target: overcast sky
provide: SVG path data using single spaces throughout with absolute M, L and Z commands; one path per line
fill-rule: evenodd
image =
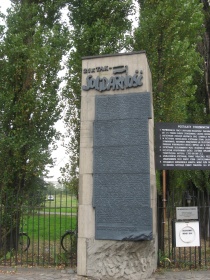
M 5 13 L 7 8 L 10 6 L 10 1 L 8 0 L 1 0 L 0 6 L 1 12 Z

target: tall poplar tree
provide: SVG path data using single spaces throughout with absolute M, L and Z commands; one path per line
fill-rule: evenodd
M 1 28 L 0 54 L 0 216 L 0 256 L 7 251 L 13 249 L 17 249 L 18 242 L 16 238 L 18 229 L 22 206 L 27 199 L 30 191 L 38 180 L 46 174 L 46 165 L 52 163 L 50 147 L 58 136 L 54 127 L 54 123 L 58 120 L 60 116 L 61 106 L 58 93 L 59 86 L 61 81 L 58 77 L 58 73 L 61 68 L 60 62 L 67 48 L 68 38 L 67 28 L 60 23 L 61 12 L 61 8 L 65 5 L 65 1 L 57 0 L 12 0 L 12 7 L 8 13 L 6 20 L 6 29 Z
M 209 61 L 210 53 L 209 41 L 210 35 L 210 9 L 208 0 L 179 0 L 175 1 L 165 0 L 137 0 L 141 6 L 140 17 L 140 25 L 135 34 L 135 49 L 145 49 L 148 57 L 152 73 L 153 82 L 154 112 L 156 122 L 176 122 L 205 124 L 209 123 L 210 93 L 209 80 L 210 82 L 210 65 Z M 209 185 L 210 173 L 208 170 L 170 170 L 167 174 L 167 188 L 177 190 L 176 195 L 182 195 L 181 190 L 189 190 L 191 194 L 195 194 L 197 189 L 203 190 L 205 195 L 206 190 L 210 190 L 210 183 Z M 206 229 L 205 225 L 208 220 L 208 212 L 202 228 Z M 157 171 L 157 178 L 161 177 L 161 173 Z M 162 180 L 157 180 L 158 186 Z M 208 196 L 204 195 L 207 199 L 206 203 L 208 204 Z
M 188 121 L 189 117 L 188 110 L 188 106 L 195 101 L 195 94 L 198 87 L 198 83 L 202 78 L 202 59 L 197 49 L 198 44 L 203 36 L 203 16 L 202 5 L 200 1 L 182 0 L 175 1 L 165 0 L 161 1 L 157 0 L 150 0 L 144 1 L 140 0 L 141 9 L 140 12 L 140 25 L 135 34 L 135 39 L 134 50 L 142 49 L 146 50 L 153 78 L 153 89 L 155 121 L 174 122 L 183 122 Z M 203 108 L 197 108 L 198 111 L 204 109 L 204 104 L 200 105 Z
M 161 1 L 157 0 L 138 0 L 141 7 L 140 14 L 140 24 L 135 33 L 135 39 L 134 50 L 145 49 L 146 51 L 152 73 L 153 87 L 154 109 L 155 122 L 170 122 L 187 123 L 191 122 L 202 123 L 204 119 L 204 110 L 206 105 L 202 97 L 198 94 L 203 82 L 204 65 L 202 56 L 198 50 L 198 46 L 201 44 L 204 33 L 204 27 L 203 4 L 198 0 L 181 0 L 175 1 L 165 0 Z M 169 181 L 168 182 L 171 187 L 186 188 L 188 185 L 185 179 L 187 178 L 184 172 L 176 171 L 170 171 Z M 157 180 L 158 186 L 161 181 Z
M 112 0 L 108 2 L 105 0 L 81 0 L 79 1 L 70 1 L 70 20 L 72 27 L 71 39 L 73 48 L 71 49 L 70 56 L 67 64 L 69 70 L 67 76 L 67 85 L 63 93 L 68 103 L 66 118 L 67 132 L 70 136 L 70 141 L 67 147 L 67 149 L 69 156 L 69 163 L 61 170 L 63 171 L 62 182 L 76 193 L 77 193 L 78 183 L 79 161 L 79 144 L 80 112 L 81 100 L 80 101 L 81 92 L 82 57 L 89 56 L 116 53 L 129 48 L 129 43 L 132 24 L 128 16 L 134 13 L 134 6 L 132 0 L 124 0 L 120 1 L 116 0 Z
M 204 81 L 203 86 L 201 89 L 201 96 L 206 99 L 204 99 L 206 104 L 206 113 L 210 115 L 210 4 L 208 0 L 201 0 L 203 1 L 199 1 L 203 4 L 204 17 L 204 21 L 205 31 L 202 42 L 199 46 L 199 50 L 202 55 L 204 59 Z

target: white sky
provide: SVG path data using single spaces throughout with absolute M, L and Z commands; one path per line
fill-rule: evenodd
M 55 161 L 55 163 L 54 167 L 50 169 L 50 173 L 49 174 L 50 178 L 46 180 L 54 181 L 57 181 L 58 177 L 60 177 L 60 167 L 63 167 L 67 161 L 67 155 L 65 154 L 65 150 L 62 146 L 62 141 L 58 141 L 60 142 L 57 142 L 58 149 L 57 150 L 53 152 L 52 156 Z M 0 10 L 2 13 L 6 13 L 6 9 L 10 7 L 10 1 L 8 0 L 0 0 Z M 61 120 L 56 125 L 56 129 L 63 133 L 64 130 L 64 126 Z
M 10 1 L 8 0 L 0 0 L 0 8 L 1 12 L 5 13 L 7 8 L 10 6 Z

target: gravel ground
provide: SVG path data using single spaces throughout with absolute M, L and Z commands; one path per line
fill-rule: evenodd
M 63 269 L 63 270 L 52 268 L 38 268 L 34 267 L 30 268 L 24 268 L 20 267 L 16 268 L 12 267 L 0 267 L 0 280 L 78 280 L 93 279 L 93 278 L 77 276 L 73 269 Z M 206 270 L 206 271 L 203 270 L 199 271 L 167 271 L 159 273 L 156 273 L 150 277 L 152 278 L 145 280 L 184 280 L 188 279 L 205 280 L 210 280 L 210 271 Z M 101 279 L 94 278 L 94 280 L 99 280 Z

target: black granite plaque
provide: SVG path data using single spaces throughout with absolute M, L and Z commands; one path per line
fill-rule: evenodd
M 94 147 L 109 146 L 121 146 L 130 145 L 128 146 L 138 145 L 143 142 L 145 146 L 149 146 L 148 139 L 148 122 L 140 122 L 138 117 L 137 119 L 122 119 L 114 120 L 96 121 L 94 124 Z
M 149 149 L 148 145 L 138 145 L 134 146 L 128 145 L 122 146 L 110 146 L 100 147 L 94 148 L 94 171 L 96 174 L 99 173 L 137 173 L 141 172 L 146 173 L 149 169 L 149 160 L 148 155 Z
M 99 120 L 134 119 L 147 119 L 152 117 L 151 108 L 151 97 L 150 93 L 142 93 L 138 94 L 129 94 L 113 95 L 108 96 L 106 95 L 100 96 L 96 96 L 95 118 L 98 122 Z
M 94 160 L 93 175 L 94 186 L 93 203 L 96 214 L 96 239 L 129 240 L 150 240 L 152 237 L 152 213 L 150 205 L 150 176 L 148 122 L 148 118 L 151 118 L 151 97 L 149 93 L 137 93 L 133 94 L 105 96 L 96 96 L 96 112 L 94 126 L 94 143 L 93 156 Z
M 104 207 L 113 200 L 123 202 L 122 206 L 128 207 L 134 204 L 140 206 L 140 211 L 142 211 L 142 207 L 148 206 L 148 201 L 150 198 L 150 188 L 147 187 L 150 182 L 149 174 L 145 173 L 142 177 L 143 172 L 138 174 L 96 174 L 94 177 L 94 186 L 100 186 L 100 188 L 94 188 L 94 206 L 102 206 Z M 108 203 L 106 198 L 108 198 Z
M 182 170 L 209 170 L 210 166 L 210 125 L 188 124 L 164 123 L 157 123 L 155 126 L 156 153 L 156 169 L 165 170 L 171 170 L 175 169 Z

